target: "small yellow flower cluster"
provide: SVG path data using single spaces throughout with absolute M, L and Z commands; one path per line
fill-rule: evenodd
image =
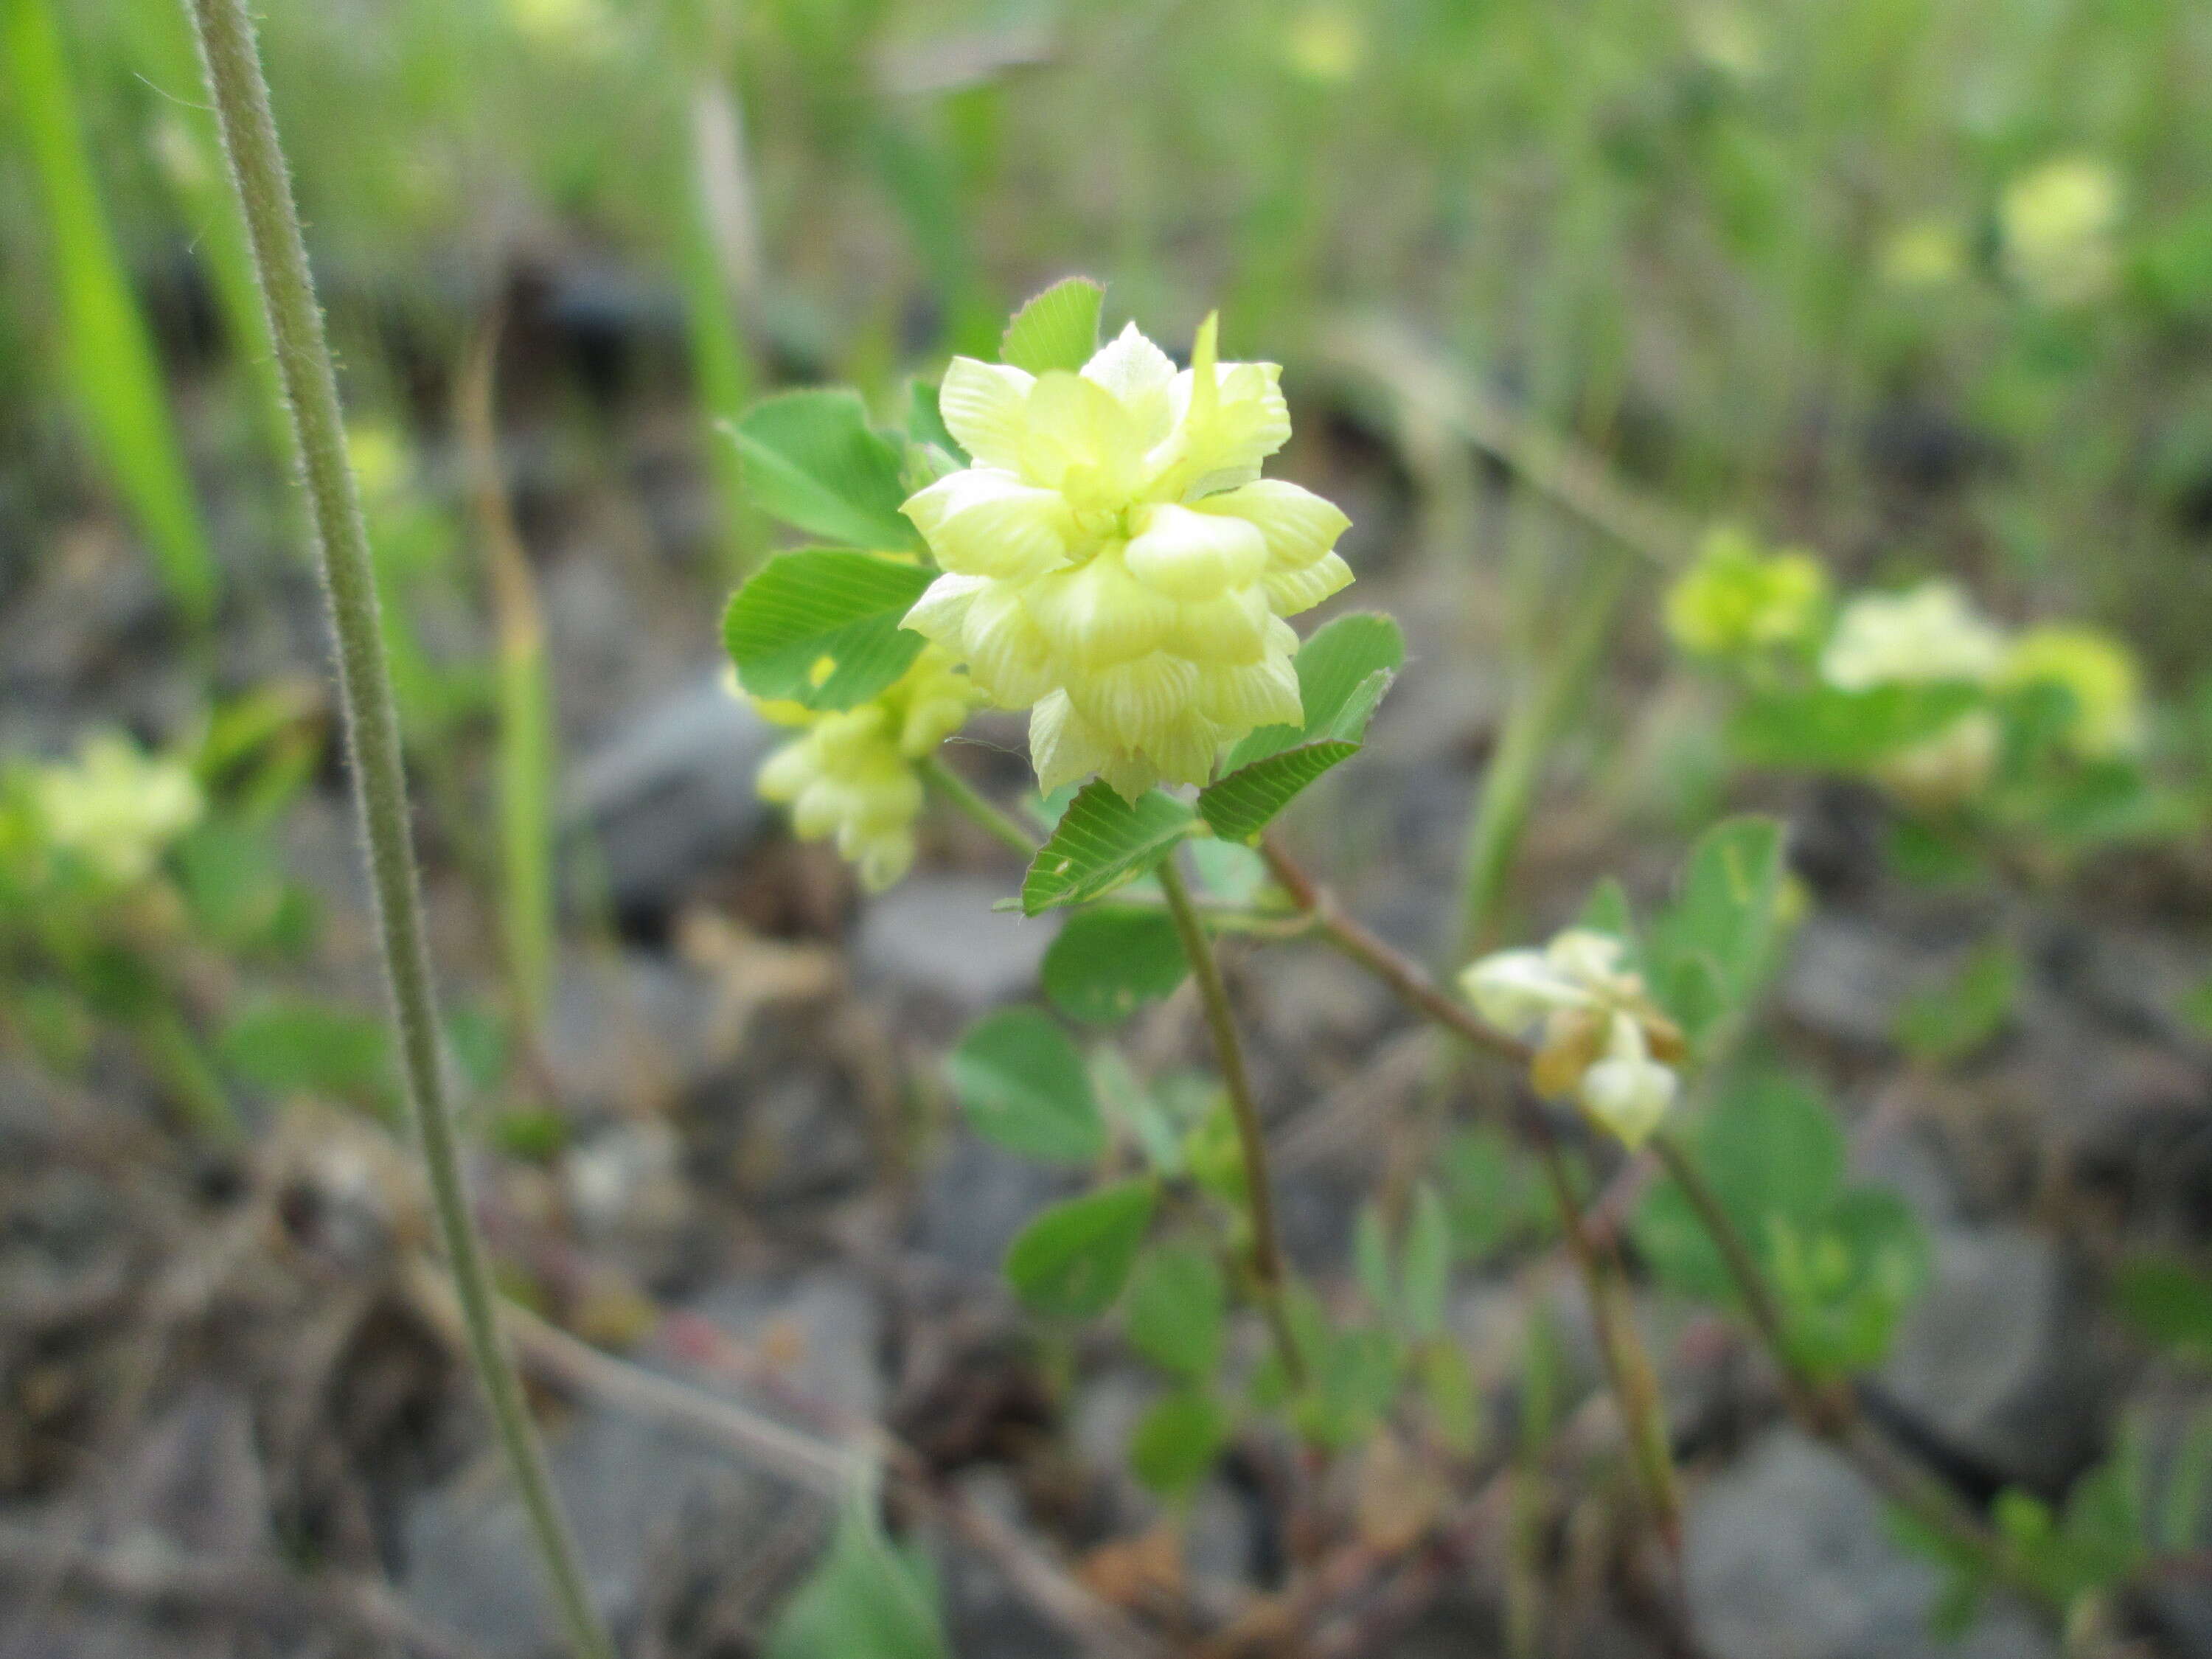
M 908 616 L 904 625 L 941 644 L 999 707 L 1031 708 L 1030 754 L 1047 791 L 1097 772 L 1129 799 L 1161 781 L 1204 784 L 1221 749 L 1259 726 L 1301 720 L 1294 633 L 1284 620 L 1342 589 L 1352 574 L 1332 548 L 1349 521 L 1335 507 L 1296 485 L 1259 478 L 1262 461 L 1286 441 L 1291 428 L 1274 364 L 1217 362 L 1213 319 L 1200 330 L 1190 368 L 1181 371 L 1132 325 L 1076 372 L 1042 374 L 956 357 L 943 381 L 939 403 L 946 425 L 975 463 L 922 489 L 904 505 L 943 571 Z
M 1674 1066 L 1686 1054 L 1681 1033 L 1650 1000 L 1640 975 L 1622 968 L 1624 947 L 1618 939 L 1588 929 L 1570 929 L 1556 935 L 1544 950 L 1516 949 L 1484 957 L 1462 971 L 1461 985 L 1470 1003 L 1489 1022 L 1515 1034 L 1540 1030 L 1539 1048 L 1531 1066 L 1531 1083 L 1547 1098 L 1572 1094 L 1589 1117 L 1633 1149 L 1641 1145 L 1664 1116 L 1680 1089 Z
M 840 854 L 857 866 L 866 888 L 878 892 L 896 883 L 912 865 L 915 852 L 914 826 L 923 803 L 923 787 L 914 765 L 964 723 L 976 700 L 969 678 L 956 672 L 945 653 L 927 647 L 900 679 L 877 697 L 850 710 L 817 713 L 793 702 L 755 700 L 756 708 L 778 723 L 802 729 L 802 734 L 769 756 L 757 775 L 762 797 L 789 807 L 795 833 L 804 841 L 834 836 Z
M 2139 673 L 2126 646 L 2100 630 L 2076 625 L 2048 625 L 2012 638 L 1976 609 L 1956 584 L 1935 580 L 1900 594 L 1863 594 L 1845 605 L 1820 661 L 1823 677 L 1841 690 L 1864 690 L 1886 684 L 1958 682 L 2002 690 L 2049 684 L 2066 691 L 2073 707 L 2060 740 L 2081 759 L 2116 759 L 2140 745 L 2144 725 Z M 1997 717 L 1988 708 L 1973 708 L 1929 737 L 1887 758 L 1875 769 L 1877 779 L 1903 799 L 1925 807 L 1955 805 L 1981 791 L 1994 771 L 2002 737 Z
M 1665 613 L 1668 631 L 1682 649 L 1701 657 L 1728 658 L 1799 645 L 1814 638 L 1828 603 L 1829 584 L 1826 567 L 1813 553 L 1793 548 L 1766 555 L 1751 538 L 1729 526 L 1710 532 L 1693 563 L 1668 591 Z
M 2004 193 L 1999 213 L 2005 266 L 2020 285 L 2041 303 L 2055 307 L 2075 306 L 2096 299 L 2110 287 L 2118 264 L 2113 242 L 2121 210 L 2121 187 L 2111 169 L 2094 157 L 2074 156 L 2051 161 L 2013 182 Z
M 74 763 L 55 763 L 38 768 L 32 779 L 32 797 L 46 844 L 73 855 L 98 875 L 118 886 L 131 886 L 149 878 L 163 851 L 198 823 L 205 809 L 202 790 L 188 766 L 172 757 L 148 757 L 120 733 L 103 733 L 88 739 Z
M 2085 759 L 2110 759 L 2136 750 L 2143 742 L 2145 722 L 2140 672 L 2134 656 L 2122 642 L 2099 629 L 2079 625 L 2049 624 L 2024 632 L 2010 647 L 1999 680 L 2007 687 L 2053 686 L 2069 694 L 2073 714 L 2063 738 L 2074 753 Z
M 1931 581 L 1901 594 L 1870 593 L 1854 598 L 1844 609 L 1820 661 L 1824 678 L 1842 690 L 1865 691 L 1887 684 L 1962 683 L 1991 685 L 2003 662 L 2005 646 L 2001 630 L 1977 611 L 1961 589 L 1949 581 Z M 1882 758 L 1873 769 L 1875 778 L 1899 799 L 1927 810 L 1957 805 L 1982 791 L 1995 769 L 2002 735 L 1996 715 L 1987 708 L 1969 709 L 1933 734 Z

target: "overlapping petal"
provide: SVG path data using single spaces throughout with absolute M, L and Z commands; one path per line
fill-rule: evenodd
M 1205 783 L 1223 749 L 1261 725 L 1295 724 L 1302 718 L 1292 629 L 1283 620 L 1343 587 L 1352 574 L 1332 548 L 1348 522 L 1335 507 L 1293 484 L 1258 481 L 1260 465 L 1287 439 L 1290 428 L 1275 365 L 1218 362 L 1210 318 L 1183 372 L 1132 325 L 1097 350 L 1081 370 L 1036 375 L 957 359 L 939 398 L 948 426 L 980 464 L 923 489 L 908 506 L 945 571 L 907 617 L 907 624 L 963 658 L 976 690 L 1003 707 L 1032 705 L 1031 758 L 1046 788 L 1097 773 L 1129 797 L 1160 781 Z

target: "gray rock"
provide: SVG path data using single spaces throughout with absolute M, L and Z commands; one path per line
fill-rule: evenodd
M 980 876 L 926 873 L 912 878 L 869 903 L 861 921 L 854 953 L 861 978 L 924 996 L 963 1015 L 978 1011 L 1033 988 L 1042 957 L 1058 928 L 1057 918 L 1032 919 L 991 908 L 1014 890 L 1006 880 Z
M 665 918 L 703 880 L 754 842 L 772 823 L 771 810 L 754 791 L 754 773 L 777 738 L 777 730 L 727 690 L 717 670 L 635 713 L 575 764 L 569 780 L 562 822 L 572 848 L 576 890 L 604 892 L 619 915 Z
M 591 955 L 568 953 L 561 963 L 544 1037 L 546 1056 L 563 1103 L 574 1110 L 647 1109 L 670 1105 L 717 1076 L 728 1058 L 714 1041 L 713 990 L 707 976 L 658 955 L 625 951 Z
M 787 1285 L 770 1285 L 737 1280 L 714 1287 L 686 1303 L 685 1312 L 729 1332 L 757 1352 L 765 1351 L 789 1358 L 783 1379 L 793 1391 L 837 1414 L 857 1421 L 876 1421 L 884 1408 L 886 1390 L 883 1361 L 884 1322 L 880 1300 L 868 1281 L 857 1273 L 828 1268 L 805 1273 Z
M 1934 1282 L 1904 1323 L 1881 1382 L 1896 1400 L 1949 1444 L 2010 1480 L 2047 1492 L 2058 1491 L 2096 1455 L 2100 1364 L 2093 1339 L 2092 1311 L 2073 1271 L 2051 1242 L 2023 1229 L 2006 1227 L 1972 1232 L 1954 1229 L 1936 1233 Z
M 1941 1588 L 1938 1571 L 1892 1541 L 1876 1497 L 1848 1467 L 1792 1430 L 1779 1427 L 1756 1443 L 1740 1463 L 1711 1480 L 1693 1494 L 1686 1514 L 1685 1573 L 1692 1625 L 1712 1659 L 2055 1659 L 2058 1650 L 2022 1614 L 1996 1603 L 1961 1640 L 1947 1644 L 1928 1632 L 1926 1613 Z
M 1863 918 L 1820 913 L 1808 920 L 1795 939 L 1780 988 L 1781 1004 L 1790 1018 L 1817 1035 L 1856 1044 L 1886 1047 L 1891 1041 L 1902 1001 L 1929 972 L 1925 957 L 1905 946 L 1892 933 Z
M 963 1132 L 928 1170 L 917 1208 L 916 1247 L 961 1276 L 981 1279 L 995 1279 L 1010 1241 L 1042 1206 L 1067 1190 L 1066 1176 Z

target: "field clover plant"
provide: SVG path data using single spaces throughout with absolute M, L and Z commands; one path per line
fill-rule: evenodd
M 1164 1391 L 1131 1434 L 1133 1470 L 1171 1501 L 1188 1492 L 1245 1426 L 1273 1419 L 1322 1455 L 1416 1425 L 1462 1451 L 1480 1439 L 1463 1356 L 1439 1332 L 1450 1264 L 1527 1224 L 1522 1190 L 1543 1191 L 1586 1288 L 1639 1492 L 1662 1537 L 1678 1525 L 1663 1401 L 1626 1304 L 1616 1248 L 1590 1225 L 1586 1152 L 1656 1160 L 1665 1177 L 1637 1212 L 1637 1237 L 1663 1285 L 1735 1306 L 1771 1352 L 1801 1422 L 1855 1459 L 1865 1450 L 1845 1384 L 1875 1360 L 1926 1276 L 1925 1249 L 1909 1212 L 1843 1182 L 1832 1115 L 1815 1096 L 1734 1058 L 1804 902 L 1773 821 L 1732 817 L 1698 839 L 1671 899 L 1639 919 L 1612 882 L 1543 947 L 1504 950 L 1458 966 L 1458 994 L 1354 919 L 1292 854 L 1273 821 L 1302 792 L 1355 753 L 1406 658 L 1398 625 L 1379 614 L 1340 613 L 1301 639 L 1287 622 L 1346 586 L 1342 513 L 1297 485 L 1258 476 L 1290 428 L 1273 365 L 1219 362 L 1212 317 L 1181 369 L 1133 326 L 1099 346 L 1100 289 L 1078 279 L 1040 295 L 1011 322 L 998 364 L 957 356 L 939 387 L 915 386 L 902 426 L 880 427 L 857 393 L 830 387 L 770 397 L 731 428 L 757 505 L 824 544 L 775 555 L 732 599 L 725 633 L 741 688 L 804 734 L 763 769 L 763 792 L 790 804 L 801 836 L 832 836 L 872 889 L 905 870 L 924 793 L 933 790 L 1028 860 L 1017 903 L 1028 916 L 1067 911 L 1042 966 L 1046 1004 L 988 1013 L 955 1046 L 946 1077 L 972 1130 L 1019 1155 L 1094 1177 L 1030 1219 L 1004 1261 L 1015 1296 L 1048 1325 L 1120 1316 L 1129 1344 L 1162 1373 Z M 1280 1245 L 1267 1133 L 1218 953 L 1224 939 L 1322 943 L 1356 962 L 1455 1045 L 1509 1061 L 1528 1093 L 1494 1076 L 1480 1096 L 1509 1139 L 1457 1141 L 1395 1223 L 1371 1208 L 1358 1228 L 1359 1308 L 1328 1302 L 1293 1269 Z M 1883 702 L 1884 740 L 1847 750 L 1864 772 L 2008 695 L 2006 639 L 1948 588 L 1833 602 L 1824 564 L 1724 532 L 1710 538 L 1665 609 L 1677 642 L 1755 700 Z M 1038 796 L 1020 813 L 994 805 L 933 751 L 980 705 L 1027 709 Z M 1191 985 L 1217 1071 L 1154 1075 L 1069 1029 L 1109 1027 Z M 2115 676 L 2093 651 L 2040 644 L 2017 673 L 2082 683 L 2085 708 Z M 1919 1521 L 1971 1552 L 1978 1524 L 1919 1492 Z M 1738 1150 L 1807 1147 L 1802 1182 L 1771 1181 Z M 1239 1309 L 1257 1314 L 1264 1354 L 1230 1340 Z M 1935 708 L 1886 708 L 1928 691 Z

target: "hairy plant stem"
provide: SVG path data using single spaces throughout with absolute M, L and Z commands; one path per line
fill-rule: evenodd
M 575 1547 L 557 1504 L 518 1376 L 500 1334 L 492 1278 L 470 1212 L 459 1148 L 445 1090 L 437 1013 L 412 850 L 398 721 L 378 612 L 372 562 L 348 455 L 333 367 L 245 0 L 188 0 L 206 80 L 248 228 L 257 275 L 288 402 L 335 635 L 346 732 L 406 1085 L 440 1229 L 473 1354 L 571 1645 L 583 1659 L 612 1659 L 614 1646 L 590 1602 Z
M 1014 817 L 996 807 L 944 762 L 940 757 L 933 753 L 919 763 L 925 781 L 948 802 L 1000 842 L 1026 860 L 1034 856 L 1041 842 Z
M 1267 1318 L 1286 1376 L 1293 1386 L 1304 1386 L 1306 1369 L 1285 1310 L 1286 1274 L 1279 1240 L 1262 1126 L 1218 962 L 1203 921 L 1171 854 L 1158 866 L 1158 877 L 1199 991 L 1239 1137 L 1246 1178 L 1252 1228 L 1251 1266 L 1260 1302 Z

